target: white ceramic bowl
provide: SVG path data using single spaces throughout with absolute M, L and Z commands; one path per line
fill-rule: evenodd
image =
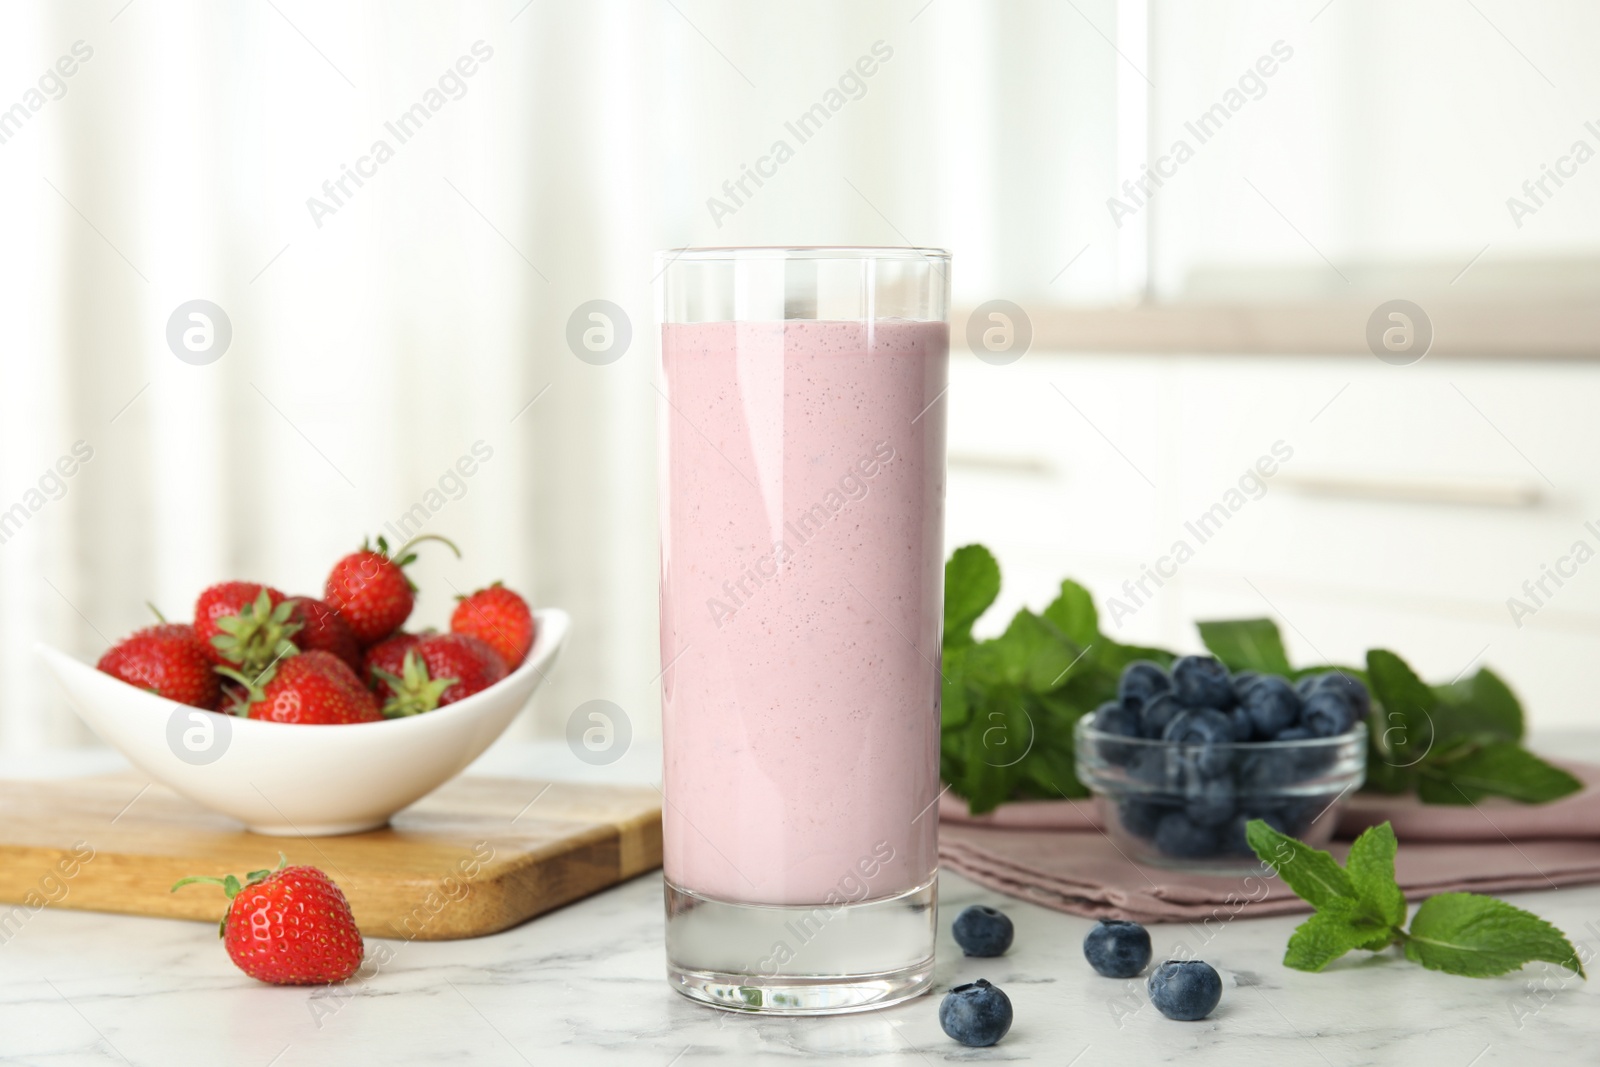
M 125 683 L 43 643 L 36 647 L 84 721 L 143 772 L 200 804 L 239 820 L 256 833 L 283 836 L 318 836 L 359 832 L 384 825 L 392 816 L 461 772 L 505 730 L 543 680 L 565 638 L 570 620 L 562 610 L 536 611 L 536 641 L 526 661 L 499 683 L 466 699 L 428 713 L 380 722 L 344 725 L 298 725 L 244 719 L 180 705 Z

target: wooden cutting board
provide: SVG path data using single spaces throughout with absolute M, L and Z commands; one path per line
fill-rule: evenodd
M 172 894 L 171 884 L 187 875 L 221 875 L 277 866 L 281 850 L 291 863 L 317 866 L 333 878 L 347 896 L 363 935 L 380 938 L 444 940 L 492 934 L 661 865 L 661 796 L 654 788 L 460 777 L 394 817 L 385 829 L 336 837 L 274 837 L 257 835 L 139 775 L 61 781 L 0 781 L 0 900 L 26 911 L 46 906 L 217 921 L 227 906 L 220 886 L 195 885 Z M 15 907 L 0 906 L 0 943 L 19 917 Z

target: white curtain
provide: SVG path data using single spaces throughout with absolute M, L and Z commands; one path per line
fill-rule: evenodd
M 426 4 L 107 2 L 71 7 L 39 1 L 0 10 L 0 162 L 0 512 L 0 669 L 0 754 L 15 762 L 48 747 L 90 743 L 31 653 L 44 640 L 88 658 L 148 619 L 146 599 L 182 618 L 204 585 L 235 575 L 315 594 L 332 559 L 402 519 L 457 540 L 465 560 L 430 545 L 412 572 L 422 591 L 416 622 L 444 626 L 454 594 L 500 578 L 577 621 L 564 661 L 521 730 L 555 734 L 578 703 L 601 696 L 624 707 L 641 737 L 656 732 L 653 249 L 684 244 L 820 243 L 943 244 L 957 251 L 957 299 L 1103 296 L 1116 268 L 1109 241 L 1061 275 L 1096 212 L 1115 149 L 1113 3 L 821 3 L 779 7 L 720 0 Z M 578 360 L 565 341 L 568 316 L 595 298 L 620 304 L 633 326 L 627 354 L 607 365 Z M 220 306 L 233 331 L 226 353 L 204 366 L 181 361 L 166 340 L 173 311 L 195 299 Z M 774 172 L 720 210 L 749 167 Z M 824 106 L 803 144 L 785 125 Z M 465 479 L 449 473 L 476 448 L 482 460 Z M 794 151 L 781 165 L 761 161 L 781 139 Z

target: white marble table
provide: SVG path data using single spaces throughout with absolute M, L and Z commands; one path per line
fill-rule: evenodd
M 1152 927 L 1158 958 L 1182 945 L 1217 966 L 1226 981 L 1223 1002 L 1211 1019 L 1197 1023 L 1168 1022 L 1146 1003 L 1141 984 L 1099 978 L 1084 964 L 1079 947 L 1089 922 L 990 893 L 952 874 L 940 883 L 945 916 L 979 900 L 1005 908 L 1018 924 L 1017 944 L 1004 959 L 965 960 L 944 932 L 939 945 L 938 989 L 983 976 L 1003 987 L 1015 1003 L 1017 1021 L 1004 1043 L 990 1050 L 967 1050 L 945 1039 L 936 1021 L 937 994 L 886 1011 L 825 1019 L 784 1019 L 734 1015 L 697 1007 L 670 992 L 663 979 L 660 877 L 654 873 L 491 938 L 452 942 L 368 942 L 394 953 L 376 975 L 336 992 L 262 986 L 235 971 L 208 925 L 45 909 L 0 943 L 0 1063 L 52 1065 L 116 1063 L 202 1067 L 297 1067 L 314 1064 L 614 1064 L 643 1067 L 802 1062 L 901 1064 L 1001 1061 L 1092 1067 L 1097 1064 L 1302 1065 L 1408 1064 L 1473 1067 L 1532 1062 L 1594 1063 L 1600 1032 L 1600 981 L 1588 984 L 1541 964 L 1497 980 L 1476 980 L 1429 973 L 1398 958 L 1348 958 L 1318 976 L 1286 970 L 1279 961 L 1295 917 Z M 1512 896 L 1600 954 L 1600 886 Z

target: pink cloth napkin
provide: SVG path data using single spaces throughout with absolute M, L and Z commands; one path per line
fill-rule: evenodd
M 1261 874 L 1229 876 L 1200 875 L 1137 864 L 1123 854 L 1100 829 L 1095 802 L 1088 800 L 1018 802 L 981 816 L 972 816 L 962 801 L 947 794 L 941 802 L 940 859 L 945 866 L 995 890 L 1071 914 L 1148 922 L 1201 920 L 1244 912 L 1261 915 L 1310 910 L 1279 879 Z M 1473 806 L 1422 805 L 1414 798 L 1359 794 L 1347 800 L 1337 831 L 1343 839 L 1388 819 L 1401 842 L 1395 874 L 1410 899 L 1456 890 L 1495 893 L 1600 882 L 1600 765 L 1562 764 L 1586 783 L 1582 792 L 1545 805 L 1524 805 L 1491 797 Z M 1346 846 L 1335 843 L 1331 850 L 1342 859 Z

